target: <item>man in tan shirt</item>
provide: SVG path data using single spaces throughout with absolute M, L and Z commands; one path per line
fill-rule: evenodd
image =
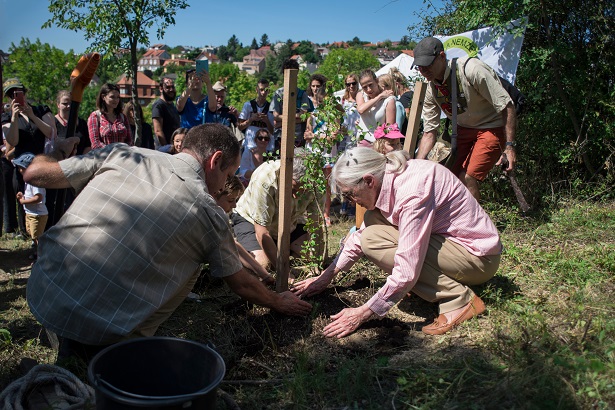
M 457 159 L 451 170 L 466 186 L 477 200 L 481 199 L 477 181 L 482 181 L 504 153 L 510 162 L 507 171 L 512 171 L 516 162 L 515 144 L 516 114 L 513 102 L 494 71 L 488 66 L 476 58 L 465 57 L 457 59 L 458 105 L 457 125 L 458 123 Z M 442 42 L 434 37 L 427 37 L 417 44 L 414 50 L 414 64 L 429 82 L 423 107 L 424 133 L 419 145 L 418 158 L 424 160 L 436 141 L 442 110 L 450 118 L 452 117 L 451 70 L 452 60 L 447 60 Z

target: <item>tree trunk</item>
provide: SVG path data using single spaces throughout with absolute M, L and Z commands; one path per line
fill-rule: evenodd
M 132 73 L 131 92 L 132 92 L 131 99 L 133 103 L 134 109 L 135 133 L 133 137 L 133 141 L 135 146 L 140 147 L 142 146 L 142 129 L 141 116 L 137 114 L 139 114 L 137 106 L 139 104 L 138 100 L 137 87 L 137 41 L 130 40 L 131 52 L 131 64 L 130 64 Z

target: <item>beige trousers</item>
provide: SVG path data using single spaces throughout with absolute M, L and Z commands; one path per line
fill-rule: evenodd
M 431 235 L 429 246 L 418 280 L 411 291 L 423 299 L 432 302 L 439 302 L 439 312 L 443 314 L 462 307 L 469 303 L 474 295 L 473 291 L 467 286 L 481 284 L 493 277 L 499 267 L 500 255 L 476 256 L 467 251 L 464 247 L 439 235 Z M 399 231 L 386 220 L 379 211 L 367 211 L 365 218 L 365 224 L 367 228 L 362 232 L 361 239 L 362 249 L 366 257 L 390 275 L 394 265 L 394 257 L 397 250 L 399 238 Z

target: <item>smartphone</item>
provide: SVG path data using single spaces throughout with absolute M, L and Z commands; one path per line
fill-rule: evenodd
M 209 61 L 207 60 L 197 60 L 196 63 L 196 72 L 198 76 L 204 72 L 208 72 L 209 70 Z
M 22 90 L 16 90 L 13 95 L 14 99 L 17 103 L 18 104 L 22 106 L 25 106 L 25 101 L 24 94 Z

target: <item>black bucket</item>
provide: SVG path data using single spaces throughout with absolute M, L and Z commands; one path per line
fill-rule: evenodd
M 216 389 L 225 374 L 225 365 L 221 356 L 210 347 L 193 341 L 166 337 L 147 337 L 120 342 L 101 351 L 91 361 L 88 368 L 88 377 L 96 392 L 96 408 L 100 410 L 141 409 L 215 409 Z

